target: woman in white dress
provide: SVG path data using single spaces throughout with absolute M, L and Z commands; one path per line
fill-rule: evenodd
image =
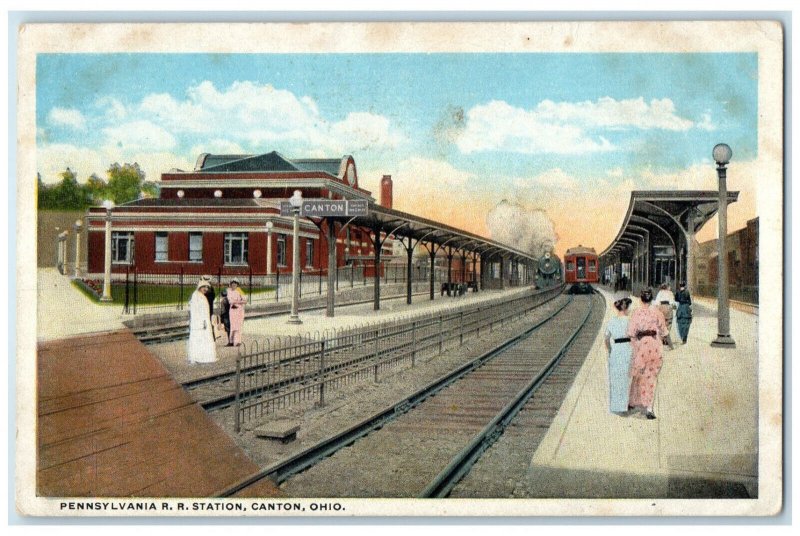
M 189 363 L 211 363 L 217 361 L 216 348 L 209 313 L 209 305 L 206 295 L 210 288 L 209 282 L 201 280 L 198 285 L 190 300 L 190 330 L 187 350 Z
M 631 339 L 627 334 L 629 309 L 632 302 L 631 298 L 625 297 L 615 301 L 614 306 L 618 314 L 610 320 L 604 333 L 605 345 L 608 351 L 609 409 L 612 413 L 622 416 L 627 414 L 629 393 L 631 380 L 631 370 L 632 352 Z

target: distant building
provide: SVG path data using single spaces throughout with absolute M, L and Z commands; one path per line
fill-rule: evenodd
M 759 219 L 755 218 L 748 221 L 745 227 L 729 234 L 726 240 L 728 275 L 731 299 L 737 299 L 745 301 L 757 302 L 759 261 L 758 254 Z M 699 244 L 696 259 L 696 292 L 700 295 L 717 295 L 716 289 L 718 276 L 718 251 L 717 238 Z
M 165 273 L 242 275 L 291 272 L 293 219 L 280 215 L 280 201 L 288 200 L 295 190 L 301 190 L 304 198 L 363 199 L 374 201 L 370 192 L 360 188 L 354 158 L 350 156 L 334 159 L 289 159 L 274 151 L 256 155 L 200 155 L 193 171 L 172 170 L 161 175 L 159 198 L 138 200 L 112 208 L 112 273 L 123 273 L 134 266 L 139 273 L 150 274 Z M 300 265 L 304 271 L 327 271 L 327 241 L 318 227 L 309 220 L 300 219 Z M 341 266 L 349 263 L 366 264 L 374 252 L 368 230 L 349 226 L 336 242 L 336 265 Z M 104 266 L 105 225 L 106 211 L 101 207 L 92 207 L 88 215 L 88 272 L 90 276 L 103 274 Z M 387 175 L 381 182 L 381 199 L 392 204 L 392 179 Z M 274 225 L 269 233 L 271 245 L 267 247 L 267 221 Z

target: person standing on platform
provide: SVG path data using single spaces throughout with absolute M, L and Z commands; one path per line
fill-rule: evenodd
M 671 338 L 671 328 L 673 320 L 673 311 L 676 306 L 675 303 L 675 298 L 670 288 L 668 283 L 664 282 L 660 287 L 660 289 L 655 298 L 655 304 L 664 316 L 667 329 L 667 334 L 663 342 L 669 346 L 670 350 L 675 349 Z
M 244 306 L 247 302 L 247 299 L 239 289 L 239 281 L 236 279 L 232 279 L 227 290 L 227 298 L 230 305 L 229 316 L 230 327 L 229 336 L 229 342 L 227 346 L 239 346 L 241 343 L 241 333 L 245 315 Z
M 630 374 L 631 370 L 632 351 L 631 340 L 627 333 L 629 321 L 628 314 L 632 299 L 625 297 L 615 301 L 614 305 L 618 314 L 608 322 L 604 335 L 606 347 L 609 353 L 608 360 L 609 396 L 609 410 L 618 415 L 624 414 L 628 409 L 629 392 L 631 380 Z
M 679 291 L 675 297 L 675 300 L 678 305 L 676 315 L 676 321 L 680 338 L 683 344 L 686 344 L 688 338 L 688 334 L 692 320 L 692 303 L 690 294 L 686 287 L 686 283 L 681 282 L 679 286 Z
M 220 311 L 220 319 L 223 326 L 228 337 L 229 337 L 230 333 L 230 304 L 227 298 L 227 289 L 221 292 Z
M 196 290 L 192 295 L 189 306 L 190 312 L 190 326 L 189 339 L 187 347 L 188 359 L 190 363 L 211 363 L 217 361 L 216 350 L 209 312 L 208 300 L 206 296 L 211 284 L 201 279 Z
M 630 318 L 626 335 L 631 338 L 633 353 L 631 373 L 631 383 L 629 395 L 629 409 L 643 409 L 648 419 L 655 419 L 653 404 L 657 379 L 662 365 L 662 344 L 661 340 L 667 333 L 666 323 L 663 314 L 651 304 L 654 296 L 649 288 L 641 292 L 642 306 L 633 311 Z
M 214 340 L 217 340 L 217 335 L 214 331 L 214 319 L 212 318 L 214 315 L 214 299 L 216 296 L 216 292 L 214 292 L 214 286 L 211 282 L 211 275 L 205 275 L 200 278 L 200 281 L 205 281 L 208 285 L 208 292 L 206 292 L 206 298 L 208 301 L 208 318 L 211 322 L 211 334 L 214 338 Z

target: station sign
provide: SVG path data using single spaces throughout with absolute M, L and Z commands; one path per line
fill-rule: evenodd
M 368 200 L 342 200 L 320 199 L 303 199 L 300 211 L 300 216 L 311 217 L 345 217 L 364 216 L 368 215 Z M 280 206 L 280 212 L 281 216 L 293 216 L 292 205 L 287 201 L 281 201 Z

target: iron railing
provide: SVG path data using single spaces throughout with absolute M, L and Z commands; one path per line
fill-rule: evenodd
M 243 425 L 295 403 L 313 400 L 322 406 L 325 402 L 326 392 L 354 382 L 370 379 L 377 382 L 382 374 L 407 362 L 414 367 L 418 358 L 438 355 L 451 348 L 462 344 L 468 336 L 480 337 L 481 331 L 489 330 L 522 316 L 561 293 L 563 286 L 541 291 L 527 291 L 512 299 L 500 298 L 459 307 L 450 306 L 435 311 L 388 321 L 293 337 L 278 337 L 242 346 L 236 361 L 235 398 L 235 429 L 238 433 Z

